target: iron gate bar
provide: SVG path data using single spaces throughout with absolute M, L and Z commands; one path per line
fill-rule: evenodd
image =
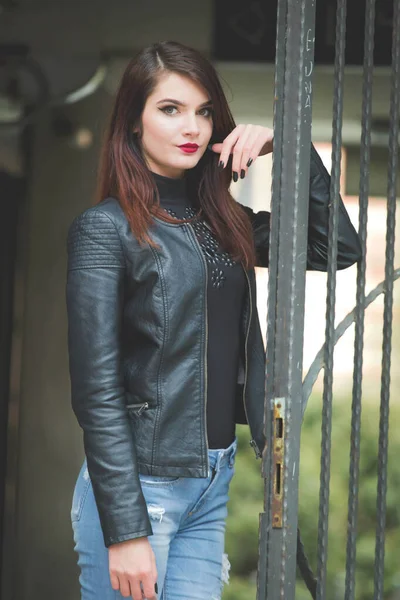
M 265 479 L 265 512 L 260 515 L 260 558 L 257 587 L 257 599 L 283 600 L 291 600 L 295 598 L 297 530 L 297 514 L 301 413 L 302 367 L 306 259 L 311 135 L 311 105 L 312 89 L 311 78 L 314 54 L 315 0 L 278 0 L 275 96 L 274 129 L 274 152 L 272 198 L 271 252 L 269 270 L 269 283 L 268 340 L 266 370 L 267 381 L 265 415 L 266 451 L 263 456 L 263 475 Z M 276 480 L 278 464 L 272 444 L 275 429 L 274 408 L 279 402 L 284 409 L 283 463 L 280 467 L 281 481 L 281 524 L 273 521 L 272 510 L 273 484 Z
M 362 128 L 360 158 L 359 228 L 358 232 L 362 250 L 362 255 L 357 267 L 357 283 L 355 317 L 354 365 L 353 378 L 349 476 L 348 519 L 346 561 L 345 600 L 354 600 L 355 594 L 356 549 L 357 529 L 359 473 L 362 391 L 363 357 L 364 334 L 365 298 L 366 272 L 366 251 L 369 189 L 369 175 L 371 136 L 371 126 L 374 53 L 375 0 L 366 0 L 364 36 L 363 96 L 362 103 Z
M 400 0 L 394 0 L 393 13 L 392 70 L 390 109 L 389 148 L 387 202 L 387 225 L 385 264 L 385 286 L 383 328 L 382 361 L 381 394 L 379 433 L 377 504 L 377 518 L 374 581 L 374 600 L 382 600 L 384 591 L 384 567 L 387 477 L 388 442 L 390 386 L 391 346 L 392 336 L 394 253 L 396 214 L 396 191 L 398 160 L 398 151 L 400 108 Z
M 341 136 L 343 105 L 343 83 L 345 55 L 346 11 L 346 0 L 338 0 L 336 16 L 336 28 L 335 51 L 333 115 L 332 131 L 332 163 L 330 193 L 329 226 L 328 251 L 326 319 L 323 402 L 322 417 L 322 426 L 320 488 L 320 498 L 318 527 L 317 564 L 317 600 L 323 600 L 326 596 L 326 580 L 328 539 L 331 445 L 333 371 L 335 306 L 336 296 L 336 275 L 340 179 L 340 165 L 342 136 Z
M 277 251 L 279 236 L 280 208 L 275 199 L 281 197 L 281 184 L 280 177 L 274 175 L 275 171 L 280 173 L 282 168 L 281 159 L 282 154 L 283 102 L 277 100 L 281 98 L 284 87 L 285 61 L 285 46 L 279 41 L 286 36 L 286 24 L 287 0 L 278 0 L 277 13 L 276 56 L 274 90 L 275 88 L 274 115 L 274 150 L 272 155 L 273 165 L 272 174 L 271 203 L 274 207 L 271 211 L 269 270 L 268 293 L 268 318 L 272 324 L 276 321 L 277 290 L 277 277 L 271 277 L 271 273 L 276 273 L 278 261 L 278 255 Z M 259 526 L 257 584 L 257 600 L 267 599 L 268 561 L 271 553 L 270 538 L 268 534 L 271 511 L 273 483 L 271 454 L 267 451 L 263 456 L 261 473 L 264 480 L 264 511 L 259 516 Z M 268 447 L 270 446 L 273 435 L 273 420 L 270 415 L 273 402 L 265 390 L 264 411 L 264 429 Z M 266 382 L 268 373 L 272 383 L 274 379 L 275 350 L 272 344 L 267 343 L 266 352 Z
M 274 199 L 281 197 L 281 181 L 279 176 L 273 176 L 275 172 L 281 173 L 283 114 L 283 103 L 277 100 L 283 95 L 285 68 L 285 47 L 280 41 L 286 34 L 286 28 L 287 0 L 278 0 L 277 13 L 276 58 L 274 87 L 275 91 L 274 114 L 274 151 L 272 155 L 273 160 L 271 198 L 271 204 L 274 208 L 271 212 L 271 222 L 268 293 L 268 313 L 271 323 L 275 323 L 276 318 L 277 292 L 277 284 L 276 277 L 271 277 L 271 273 L 276 273 L 279 255 L 277 251 L 279 236 L 280 208 Z M 268 532 L 271 515 L 272 494 L 273 486 L 271 453 L 267 452 L 263 455 L 262 464 L 262 475 L 264 479 L 264 512 L 259 514 L 259 560 L 257 572 L 257 600 L 267 599 L 268 561 L 271 553 L 270 538 Z M 264 409 L 264 427 L 267 445 L 270 446 L 273 435 L 273 420 L 270 416 L 273 402 L 266 391 Z M 266 353 L 266 366 L 268 372 L 272 382 L 274 378 L 275 350 L 271 344 L 267 344 Z
M 306 585 L 313 599 L 314 600 L 316 597 L 317 581 L 313 572 L 306 554 L 304 546 L 302 542 L 300 534 L 300 530 L 298 528 L 297 549 L 297 559 L 299 570 Z
M 311 392 L 320 372 L 324 365 L 325 344 L 322 346 L 316 355 L 313 362 L 308 371 L 303 383 L 302 404 L 302 410 L 303 418 Z M 335 345 L 355 320 L 356 308 L 354 308 L 338 325 L 335 330 L 334 340 Z M 364 301 L 365 309 L 377 299 L 385 290 L 385 280 L 379 284 L 366 296 Z M 400 278 L 400 267 L 394 271 L 393 278 L 393 283 Z

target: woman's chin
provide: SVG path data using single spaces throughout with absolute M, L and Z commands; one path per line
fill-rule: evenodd
M 198 163 L 202 156 L 183 156 L 180 160 L 176 160 L 172 161 L 167 165 L 164 166 L 172 171 L 177 171 L 184 169 L 190 169 L 195 167 Z

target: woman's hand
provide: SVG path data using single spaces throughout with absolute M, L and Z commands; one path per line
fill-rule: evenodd
M 155 595 L 157 575 L 156 562 L 153 551 L 147 537 L 141 537 L 114 544 L 109 547 L 109 569 L 111 584 L 113 589 L 120 592 L 123 597 L 131 598 L 134 600 L 143 600 L 143 596 L 148 600 L 157 600 Z M 141 583 L 143 588 L 143 595 L 140 587 Z
M 220 154 L 219 168 L 223 169 L 228 161 L 230 154 L 233 154 L 232 168 L 234 181 L 238 181 L 238 174 L 242 178 L 244 178 L 251 163 L 258 157 L 269 153 L 273 151 L 273 141 L 274 133 L 272 129 L 266 127 L 249 124 L 248 125 L 240 124 L 228 135 L 222 143 L 215 143 L 209 146 L 213 151 Z

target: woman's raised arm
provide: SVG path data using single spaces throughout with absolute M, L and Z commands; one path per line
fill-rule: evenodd
M 307 270 L 313 270 L 326 271 L 328 258 L 329 207 L 330 195 L 330 176 L 313 145 L 311 143 L 309 206 L 307 251 Z M 359 237 L 351 222 L 341 197 L 339 203 L 338 244 L 337 263 L 338 270 L 347 268 L 359 260 L 361 256 L 361 247 Z M 269 259 L 270 212 L 266 211 L 255 212 L 249 207 L 241 205 L 250 219 L 252 224 L 257 256 L 257 266 L 268 267 Z M 283 197 L 282 201 L 287 201 Z

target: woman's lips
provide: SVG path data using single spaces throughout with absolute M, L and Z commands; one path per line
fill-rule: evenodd
M 190 144 L 188 145 L 183 145 L 179 146 L 180 149 L 186 153 L 194 153 L 198 150 L 199 146 L 195 144 Z

